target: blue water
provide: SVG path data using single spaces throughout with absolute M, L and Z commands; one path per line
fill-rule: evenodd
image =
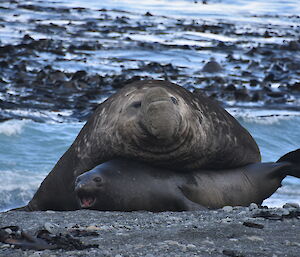
M 22 205 L 29 201 L 42 180 L 52 168 L 59 158 L 70 145 L 83 125 L 83 123 L 38 123 L 27 120 L 12 120 L 0 124 L 0 191 L 0 210 L 6 209 Z M 289 151 L 294 150 L 300 147 L 300 120 L 299 113 L 294 113 L 287 117 L 283 116 L 273 117 L 260 117 L 260 113 L 252 110 L 248 113 L 244 110 L 236 112 L 233 112 L 241 123 L 248 129 L 257 141 L 261 150 L 264 162 L 275 161 L 282 155 Z M 296 202 L 300 204 L 300 180 L 292 177 L 287 177 L 284 181 L 284 186 L 281 188 L 269 199 L 264 203 L 270 206 L 280 206 L 286 202 Z

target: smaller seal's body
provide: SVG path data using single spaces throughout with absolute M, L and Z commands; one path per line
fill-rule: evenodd
M 88 208 L 97 210 L 122 211 L 147 210 L 148 211 L 174 211 L 195 210 L 205 208 L 219 208 L 227 205 L 234 206 L 247 206 L 251 203 L 261 204 L 263 200 L 269 197 L 281 186 L 281 182 L 288 174 L 300 178 L 300 164 L 295 164 L 294 161 L 300 160 L 300 150 L 288 154 L 280 159 L 280 162 L 274 163 L 260 163 L 247 165 L 240 168 L 225 170 L 204 170 L 187 173 L 174 171 L 152 167 L 145 163 L 120 159 L 107 162 L 98 166 L 94 169 L 78 177 L 76 181 L 75 189 L 81 208 Z

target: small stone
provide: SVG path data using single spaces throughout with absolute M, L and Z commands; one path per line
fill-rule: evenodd
M 263 243 L 264 239 L 263 238 L 256 236 L 250 236 L 246 238 L 252 241 L 262 241 Z
M 231 206 L 225 206 L 221 209 L 226 212 L 230 212 L 233 211 L 233 207 Z
M 197 247 L 193 244 L 189 244 L 185 247 L 189 250 L 192 250 L 196 248 Z
M 293 246 L 300 247 L 300 243 L 298 242 L 290 242 L 290 244 L 288 245 Z
M 249 209 L 250 211 L 258 209 L 258 205 L 256 203 L 252 203 L 249 205 Z
M 145 257 L 156 257 L 152 254 L 146 254 Z
M 223 223 L 228 223 L 232 221 L 232 219 L 228 217 L 225 218 L 220 221 Z
M 283 205 L 283 208 L 300 208 L 299 204 L 297 203 L 287 203 Z
M 12 234 L 12 230 L 10 228 L 6 228 L 5 231 L 6 233 L 11 234 Z
M 55 211 L 49 210 L 47 210 L 46 213 L 53 214 L 55 213 Z
M 0 248 L 10 248 L 10 244 L 4 244 L 0 246 Z
M 40 257 L 41 256 L 41 252 L 36 252 L 32 254 L 27 257 Z
M 282 209 L 282 215 L 285 215 L 286 216 L 290 214 L 290 211 L 289 210 L 285 208 L 286 209 Z
M 214 245 L 214 242 L 210 240 L 207 239 L 202 242 L 203 243 L 207 245 Z
M 202 69 L 203 72 L 212 73 L 214 73 L 222 71 L 223 69 L 219 63 L 217 62 L 216 62 L 215 58 L 211 57 L 213 58 L 210 58 L 210 61 L 206 63 Z
M 244 255 L 234 250 L 226 249 L 225 248 L 222 252 L 224 255 L 232 257 L 240 257 L 244 256 Z
M 170 245 L 178 245 L 180 244 L 176 241 L 171 240 L 168 240 L 164 242 Z
M 300 247 L 300 243 L 296 242 L 292 242 L 288 240 L 286 240 L 284 241 L 285 245 L 290 246 L 296 246 Z
M 244 226 L 253 228 L 262 229 L 264 228 L 264 225 L 252 222 L 246 221 L 247 222 L 243 222 L 243 224 Z
M 86 230 L 91 231 L 96 231 L 101 230 L 101 228 L 93 225 L 89 226 L 86 228 Z
M 247 214 L 247 212 L 245 211 L 240 211 L 242 212 L 238 213 L 238 215 L 243 216 Z
M 50 233 L 55 234 L 57 229 L 58 228 L 60 227 L 56 224 L 48 222 L 47 221 L 44 225 L 44 228 Z

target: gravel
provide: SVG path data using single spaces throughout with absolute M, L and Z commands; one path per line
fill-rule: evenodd
M 61 249 L 38 251 L 17 249 L 8 244 L 0 243 L 0 256 L 56 257 L 61 256 L 112 256 L 116 257 L 127 256 L 258 256 L 299 256 L 300 248 L 300 235 L 299 231 L 300 221 L 300 208 L 293 205 L 288 205 L 283 208 L 267 209 L 235 207 L 209 211 L 185 212 L 165 212 L 161 213 L 141 212 L 103 212 L 87 210 L 82 210 L 70 212 L 56 212 L 52 211 L 40 212 L 12 212 L 0 213 L 0 227 L 13 226 L 18 226 L 29 234 L 33 235 L 40 229 L 45 229 L 54 234 L 61 235 L 71 234 L 86 245 L 98 245 L 98 248 L 90 248 L 82 250 L 65 250 Z M 76 234 L 72 233 L 76 230 Z

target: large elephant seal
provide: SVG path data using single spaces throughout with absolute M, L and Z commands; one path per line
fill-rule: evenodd
M 112 160 L 98 166 L 94 169 L 79 176 L 76 181 L 75 186 L 75 191 L 81 208 L 86 208 L 104 211 L 133 211 L 138 210 L 155 211 L 172 211 L 195 210 L 205 207 L 210 208 L 219 208 L 227 205 L 234 206 L 247 206 L 251 203 L 261 204 L 264 200 L 270 196 L 281 186 L 281 182 L 288 174 L 300 178 L 300 149 L 283 156 L 278 163 L 259 163 L 247 165 L 239 168 L 224 170 L 208 170 L 194 171 L 187 173 L 179 172 L 163 169 L 153 167 L 148 164 L 124 159 Z
M 179 170 L 186 172 L 202 168 L 218 169 L 236 167 L 260 161 L 260 153 L 257 145 L 247 130 L 240 125 L 233 117 L 215 102 L 201 95 L 196 96 L 187 90 L 175 84 L 165 81 L 150 80 L 137 82 L 127 85 L 98 106 L 96 110 L 84 126 L 71 146 L 61 158 L 43 182 L 31 201 L 25 209 L 30 210 L 43 210 L 47 209 L 60 210 L 71 210 L 77 208 L 73 190 L 75 177 L 106 161 L 116 158 L 127 158 L 151 163 L 159 167 Z

